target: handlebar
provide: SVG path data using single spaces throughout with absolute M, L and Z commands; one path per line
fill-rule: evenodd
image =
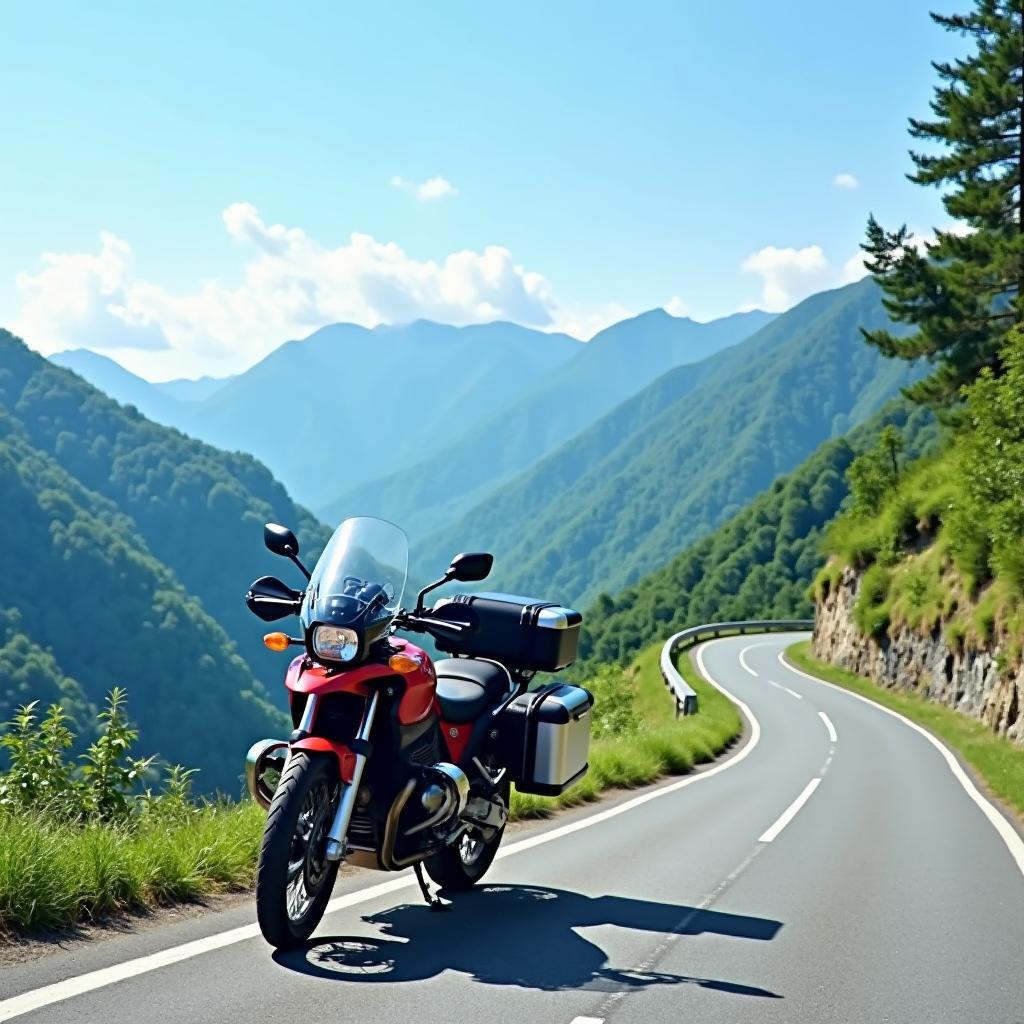
M 465 624 L 452 622 L 447 620 L 418 616 L 408 612 L 400 612 L 395 618 L 395 623 L 399 628 L 403 628 L 418 632 L 429 632 L 434 629 L 455 632 L 461 632 L 467 628 Z

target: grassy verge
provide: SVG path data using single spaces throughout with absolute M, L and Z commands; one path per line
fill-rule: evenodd
M 833 665 L 816 660 L 811 654 L 809 641 L 802 641 L 788 648 L 787 655 L 794 665 L 812 674 L 872 700 L 901 714 L 926 728 L 953 748 L 976 772 L 992 792 L 1024 817 L 1024 749 L 994 733 L 985 725 L 952 709 L 928 700 L 916 694 L 886 689 L 865 678 Z
M 62 929 L 103 915 L 161 905 L 250 886 L 265 814 L 255 803 L 210 805 L 173 817 L 156 815 L 122 826 L 96 823 L 82 828 L 25 812 L 0 814 L 0 934 Z
M 0 811 L 0 940 L 31 932 L 60 930 L 106 915 L 152 907 L 250 887 L 265 815 L 262 809 L 249 802 L 179 808 L 175 814 L 143 813 L 121 825 L 95 823 L 81 828 L 31 811 Z M 646 649 L 636 660 L 636 689 L 634 704 L 640 727 L 626 735 L 601 737 L 592 744 L 590 773 L 578 786 L 556 799 L 513 794 L 512 818 L 545 817 L 559 808 L 591 801 L 608 788 L 640 786 L 667 774 L 681 774 L 716 755 L 738 735 L 741 725 L 737 711 L 723 695 L 700 679 L 686 654 L 680 658 L 680 669 L 699 694 L 699 714 L 676 720 L 673 705 L 659 674 L 660 644 Z
M 636 710 L 641 720 L 641 729 L 624 737 L 600 737 L 592 743 L 589 772 L 582 782 L 556 799 L 513 793 L 512 819 L 548 816 L 560 807 L 572 806 L 596 799 L 602 791 L 617 787 L 633 787 L 652 782 L 665 775 L 686 774 L 696 765 L 711 760 L 739 735 L 742 726 L 739 714 L 729 700 L 703 680 L 684 651 L 677 664 L 683 676 L 698 693 L 699 711 L 697 715 L 676 719 L 673 703 L 661 679 L 659 661 L 662 644 L 658 643 L 645 649 L 634 662 L 637 675 Z

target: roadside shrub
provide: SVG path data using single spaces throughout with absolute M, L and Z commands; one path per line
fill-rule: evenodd
M 890 619 L 890 607 L 888 602 L 890 583 L 890 571 L 878 564 L 871 566 L 864 574 L 861 585 L 853 610 L 854 618 L 860 630 L 867 635 L 880 636 L 886 632 Z
M 592 735 L 596 737 L 634 733 L 641 722 L 636 709 L 637 681 L 635 669 L 612 665 L 603 665 L 583 684 L 592 693 L 594 700 Z
M 65 759 L 65 753 L 74 743 L 74 735 L 66 724 L 67 718 L 59 705 L 51 705 L 41 722 L 35 713 L 39 702 L 33 702 L 18 709 L 7 725 L 7 730 L 0 738 L 0 744 L 6 751 L 10 762 L 9 768 L 0 778 L 0 809 L 37 809 L 64 818 L 76 815 L 82 806 L 79 784 L 72 777 L 72 767 Z
M 60 705 L 51 705 L 40 721 L 35 701 L 18 709 L 0 736 L 0 744 L 7 752 L 10 767 L 0 775 L 0 810 L 30 812 L 69 822 L 91 820 L 111 822 L 128 820 L 143 804 L 165 801 L 168 809 L 181 807 L 188 799 L 191 773 L 178 768 L 169 770 L 164 793 L 157 797 L 140 791 L 143 780 L 151 771 L 154 757 L 136 758 L 130 751 L 139 734 L 127 718 L 125 690 L 115 687 L 108 695 L 105 708 L 98 717 L 99 734 L 75 763 L 65 757 L 76 738 Z

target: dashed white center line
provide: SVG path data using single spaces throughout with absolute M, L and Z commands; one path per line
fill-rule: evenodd
M 803 699 L 802 695 L 791 689 L 773 680 L 768 680 L 769 684 L 777 688 L 786 692 L 795 698 L 799 700 Z
M 819 711 L 818 713 L 828 732 L 829 738 L 832 743 L 836 743 L 838 738 L 836 730 L 832 722 L 824 711 Z
M 571 1021 L 570 1024 L 604 1024 L 604 1018 L 584 1016 L 578 1016 Z
M 775 840 L 783 830 L 792 820 L 807 801 L 821 782 L 821 777 L 816 777 L 809 782 L 805 788 L 792 804 L 788 807 L 774 824 L 760 836 L 758 841 L 762 843 L 769 843 Z

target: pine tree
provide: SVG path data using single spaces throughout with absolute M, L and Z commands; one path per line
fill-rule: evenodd
M 937 144 L 936 150 L 910 153 L 916 169 L 909 177 L 917 184 L 946 187 L 942 202 L 950 216 L 961 223 L 962 229 L 936 232 L 935 242 L 916 245 L 906 226 L 888 233 L 870 216 L 865 245 L 866 265 L 885 292 L 885 305 L 893 321 L 915 325 L 916 332 L 899 336 L 887 331 L 864 331 L 866 339 L 887 355 L 912 360 L 923 358 L 937 365 L 933 373 L 906 391 L 911 398 L 940 408 L 957 402 L 962 385 L 972 382 L 984 366 L 1000 375 L 999 351 L 1013 325 L 1024 321 L 1024 225 L 1022 187 L 1024 176 L 1024 0 L 977 0 L 970 14 L 946 16 L 931 14 L 935 22 L 972 40 L 974 52 L 959 60 L 932 64 L 940 79 L 931 104 L 934 120 L 910 120 L 910 135 Z

